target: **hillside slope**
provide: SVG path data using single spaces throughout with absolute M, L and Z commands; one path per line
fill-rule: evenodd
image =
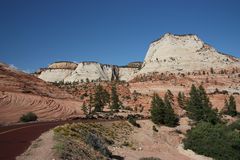
M 18 121 L 21 115 L 31 111 L 36 113 L 40 120 L 50 120 L 65 119 L 69 117 L 79 115 L 81 102 L 77 101 L 73 96 L 62 90 L 57 87 L 45 82 L 42 80 L 33 76 L 17 70 L 8 66 L 7 64 L 0 63 L 0 124 L 9 123 Z

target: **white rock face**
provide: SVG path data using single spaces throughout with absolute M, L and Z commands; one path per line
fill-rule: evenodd
M 42 71 L 38 77 L 39 78 L 45 81 L 50 82 L 57 82 L 62 81 L 73 72 L 73 70 L 65 69 L 44 69 L 46 70 Z
M 61 64 L 57 63 L 57 64 L 54 63 L 49 66 L 49 68 L 42 70 L 38 76 L 39 78 L 44 80 L 48 82 L 57 82 L 61 81 L 68 82 L 79 82 L 88 80 L 91 81 L 101 80 L 106 81 L 116 80 L 116 79 L 128 81 L 136 72 L 137 74 L 138 69 L 133 67 L 120 67 L 113 65 L 108 65 L 102 64 L 95 62 L 82 62 L 77 65 L 77 67 L 71 64 L 66 64 L 61 62 Z M 63 68 L 69 68 L 67 69 L 61 69 Z
M 111 66 L 107 67 L 108 66 L 100 66 L 102 65 L 96 62 L 81 62 L 83 63 L 79 63 L 78 66 L 74 72 L 63 80 L 66 82 L 72 82 L 77 81 L 81 82 L 81 80 L 86 81 L 87 77 L 90 81 L 95 80 L 102 80 L 106 81 L 111 80 L 111 75 L 112 73 Z
M 139 70 L 138 68 L 131 68 L 123 67 L 119 67 L 119 78 L 120 80 L 127 81 L 131 79 Z
M 236 58 L 226 55 L 222 54 L 218 52 L 212 47 L 206 44 L 195 35 L 175 35 L 167 33 L 162 37 L 158 40 L 152 43 L 151 43 L 145 58 L 142 69 L 137 73 L 142 74 L 153 72 L 167 72 L 165 71 L 174 72 L 185 72 L 203 70 L 209 70 L 210 68 L 219 69 L 230 67 L 240 67 L 240 60 Z

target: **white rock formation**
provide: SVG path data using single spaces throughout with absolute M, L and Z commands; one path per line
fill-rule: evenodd
M 95 62 L 81 62 L 78 64 L 67 62 L 58 62 L 52 64 L 47 68 L 41 70 L 36 74 L 39 78 L 44 80 L 48 82 L 57 82 L 61 81 L 68 82 L 79 82 L 88 80 L 91 81 L 101 80 L 106 81 L 116 80 L 116 79 L 128 81 L 133 75 L 139 71 L 139 69 L 135 67 L 130 67 L 126 66 L 124 67 L 120 67 L 113 65 L 102 64 Z
M 175 35 L 167 33 L 162 37 L 158 40 L 151 43 L 145 58 L 142 68 L 138 74 L 143 74 L 153 72 L 163 72 L 167 71 L 172 72 L 185 72 L 203 70 L 208 70 L 211 68 L 215 69 L 219 69 L 231 67 L 240 67 L 240 60 L 236 58 L 220 53 L 210 46 L 206 44 L 200 39 L 195 35 Z
M 77 81 L 81 82 L 81 80 L 86 81 L 87 77 L 90 81 L 95 80 L 102 80 L 106 81 L 111 80 L 112 72 L 112 67 L 110 66 L 102 65 L 96 62 L 81 62 L 73 73 L 64 79 L 65 82 L 72 82 Z
M 131 79 L 139 70 L 138 68 L 134 68 L 124 67 L 119 67 L 119 79 L 125 81 L 127 81 Z
M 50 82 L 57 82 L 62 81 L 67 77 L 73 72 L 73 70 L 67 69 L 46 69 L 44 70 L 39 74 L 38 78 L 39 78 L 45 81 Z

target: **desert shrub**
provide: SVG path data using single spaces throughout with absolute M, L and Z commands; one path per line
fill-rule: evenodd
M 205 122 L 201 122 L 199 123 L 198 123 L 196 127 L 195 127 L 187 133 L 186 137 L 183 142 L 184 142 L 184 145 L 185 149 L 190 149 L 199 154 L 205 155 L 206 156 L 211 157 L 217 160 L 224 160 L 228 159 L 235 160 L 239 160 L 240 158 L 240 135 L 238 131 L 234 130 L 233 130 L 229 127 L 222 124 L 218 124 L 214 125 L 210 123 Z
M 141 127 L 140 124 L 139 125 L 136 121 L 136 117 L 133 116 L 133 115 L 129 115 L 131 116 L 128 116 L 128 122 L 134 126 L 140 128 Z
M 110 152 L 105 144 L 106 142 L 100 137 L 99 137 L 96 135 L 92 133 L 90 133 L 86 135 L 86 144 L 90 145 L 91 146 L 96 150 L 103 154 L 104 156 L 109 157 L 113 154 Z
M 38 117 L 37 116 L 36 114 L 32 112 L 28 112 L 28 113 L 21 116 L 20 119 L 21 122 L 25 122 L 36 121 Z

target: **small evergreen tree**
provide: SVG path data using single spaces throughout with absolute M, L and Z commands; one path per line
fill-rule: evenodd
M 120 107 L 120 105 L 119 101 L 120 103 L 116 88 L 116 85 L 114 85 L 116 84 L 112 85 L 111 94 L 111 104 L 110 108 L 113 110 L 118 110 Z
M 94 109 L 95 107 L 94 111 L 98 112 L 102 112 L 104 107 L 108 102 L 109 100 L 109 96 L 105 96 L 108 94 L 106 90 L 105 91 L 101 85 L 98 85 L 97 87 L 96 85 L 95 92 L 93 99 L 94 103 Z
M 196 88 L 195 85 L 192 85 L 190 93 L 190 98 L 186 108 L 189 118 L 190 118 L 198 122 L 201 121 L 209 122 L 213 124 L 215 124 L 219 122 L 220 120 L 217 114 L 217 111 L 212 109 L 212 105 L 209 99 L 203 86 L 199 86 L 199 88 Z
M 164 100 L 164 101 L 156 94 L 155 93 L 152 99 L 151 106 L 151 118 L 154 123 L 160 125 L 158 124 L 163 124 L 169 126 L 169 127 L 173 127 L 177 125 L 179 120 L 177 116 L 176 116 L 172 107 L 173 100 L 173 96 L 169 90 L 165 95 Z
M 173 97 L 168 94 L 172 92 L 168 91 L 165 95 L 164 100 L 165 109 L 164 124 L 166 124 L 168 126 L 173 127 L 177 125 L 179 120 L 177 116 L 176 116 L 172 107 L 173 99 Z M 169 94 L 171 95 L 173 94 Z
M 150 109 L 151 115 L 151 119 L 153 122 L 154 123 L 159 125 L 160 124 L 164 124 L 165 113 L 164 108 L 165 106 L 163 100 L 156 94 L 154 94 L 151 102 L 151 111 Z

